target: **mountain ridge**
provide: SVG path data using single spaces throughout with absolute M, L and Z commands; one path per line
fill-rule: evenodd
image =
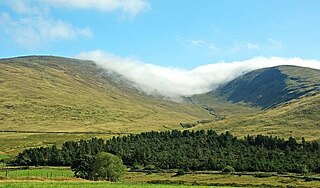
M 228 101 L 235 103 L 243 102 L 255 106 L 264 108 L 271 108 L 291 100 L 296 99 L 305 95 L 320 92 L 320 70 L 302 67 L 287 65 L 278 66 L 269 68 L 265 68 L 252 71 L 241 76 L 222 86 L 216 90 L 211 92 L 226 99 Z

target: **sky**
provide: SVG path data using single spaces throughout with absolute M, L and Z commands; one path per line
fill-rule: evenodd
M 233 64 L 236 68 L 238 63 L 245 65 L 250 65 L 233 72 L 231 77 L 223 80 L 229 80 L 247 71 L 267 66 L 283 64 L 294 64 L 293 62 L 315 68 L 319 68 L 320 52 L 320 0 L 186 0 L 0 0 L 0 58 L 27 55 L 54 55 L 68 57 L 74 57 L 99 61 L 101 66 L 112 69 L 123 74 L 137 74 L 154 68 L 154 73 L 147 78 L 162 79 L 161 83 L 168 82 L 175 88 L 182 84 L 184 90 L 189 86 L 187 77 L 195 78 L 205 72 L 217 75 L 226 63 Z M 212 79 L 201 78 L 202 82 L 210 82 L 200 88 L 194 88 L 199 92 L 176 92 L 186 94 L 204 92 L 215 85 L 212 80 L 219 80 L 221 77 Z M 184 79 L 179 82 L 177 77 L 171 74 L 179 75 Z M 136 77 L 131 80 L 138 82 L 142 77 Z M 115 62 L 110 65 L 109 61 Z

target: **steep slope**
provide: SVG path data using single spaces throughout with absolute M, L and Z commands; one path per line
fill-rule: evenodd
M 114 73 L 106 71 L 96 66 L 93 62 L 49 56 L 31 56 L 18 58 L 4 59 L 0 59 L 0 130 L 7 130 L 34 131 L 62 131 L 79 132 L 84 131 L 137 132 L 155 130 L 162 130 L 176 128 L 181 128 L 180 122 L 191 122 L 211 118 L 209 114 L 198 106 L 181 104 L 145 95 L 130 85 L 133 85 L 120 76 Z
M 320 91 L 320 70 L 313 69 L 293 66 L 279 66 L 275 67 L 262 69 L 250 72 L 234 80 L 215 91 L 218 95 L 222 96 L 228 100 L 236 103 L 241 102 L 248 103 L 255 106 L 259 106 L 265 108 L 276 106 L 290 100 L 299 98 L 307 94 L 315 93 Z
M 309 140 L 320 140 L 320 93 L 308 96 L 285 103 L 275 108 L 272 108 L 255 115 L 249 115 L 240 117 L 232 118 L 227 119 L 197 126 L 195 129 L 214 129 L 218 131 L 224 131 L 228 130 L 236 135 L 240 136 L 244 136 L 250 134 L 267 134 L 275 136 L 284 137 L 295 136 L 293 137 L 299 138 L 304 137 Z
M 191 129 L 214 129 L 218 131 L 231 131 L 234 135 L 243 136 L 249 134 L 268 134 L 283 137 L 287 137 L 291 136 L 298 137 L 305 137 L 310 140 L 319 140 L 320 126 L 320 70 L 293 66 L 279 66 L 252 71 L 228 83 L 217 90 L 212 92 L 191 97 L 194 103 L 205 105 L 217 115 L 224 115 L 225 118 L 216 119 L 210 122 L 206 122 Z

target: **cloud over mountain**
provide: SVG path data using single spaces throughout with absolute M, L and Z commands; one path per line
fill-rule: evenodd
M 170 67 L 162 67 L 157 65 L 149 64 L 129 58 L 123 58 L 100 50 L 85 52 L 75 56 L 80 59 L 93 60 L 101 67 L 118 73 L 124 76 L 129 80 L 137 84 L 140 89 L 149 94 L 159 94 L 171 98 L 176 98 L 180 96 L 187 96 L 204 93 L 208 92 L 234 79 L 239 76 L 256 69 L 281 65 L 293 65 L 318 69 L 320 69 L 320 61 L 314 60 L 305 60 L 300 58 L 258 57 L 243 61 L 225 62 L 220 62 L 213 64 L 203 65 L 190 70 L 186 70 Z

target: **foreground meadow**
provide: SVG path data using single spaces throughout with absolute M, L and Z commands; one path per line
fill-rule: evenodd
M 128 172 L 121 183 L 113 183 L 101 181 L 96 182 L 75 178 L 73 176 L 73 172 L 67 168 L 43 168 L 16 170 L 11 170 L 7 172 L 4 170 L 0 171 L 0 187 L 24 188 L 33 187 L 64 187 L 68 188 L 75 187 L 106 187 L 125 188 L 129 187 L 136 188 L 140 187 L 161 188 L 167 188 L 180 187 L 178 188 L 199 187 L 320 187 L 320 181 L 317 179 L 318 175 L 314 174 L 304 175 L 294 174 L 290 174 L 254 173 L 245 173 L 225 174 L 217 172 L 198 172 L 177 176 L 176 173 L 162 173 L 140 172 Z
M 119 183 L 98 182 L 21 182 L 15 183 L 9 182 L 11 183 L 6 182 L 8 183 L 0 183 L 0 187 L 13 188 L 23 188 L 36 187 L 51 188 L 55 187 L 68 188 L 116 188 L 129 188 L 127 187 L 134 188 L 176 188 L 174 187 L 183 188 L 188 188 L 192 187 L 197 188 L 212 188 L 216 186 L 198 186 L 178 185 L 171 185 L 151 184 L 139 184 Z M 224 188 L 228 188 L 226 187 L 221 187 Z

